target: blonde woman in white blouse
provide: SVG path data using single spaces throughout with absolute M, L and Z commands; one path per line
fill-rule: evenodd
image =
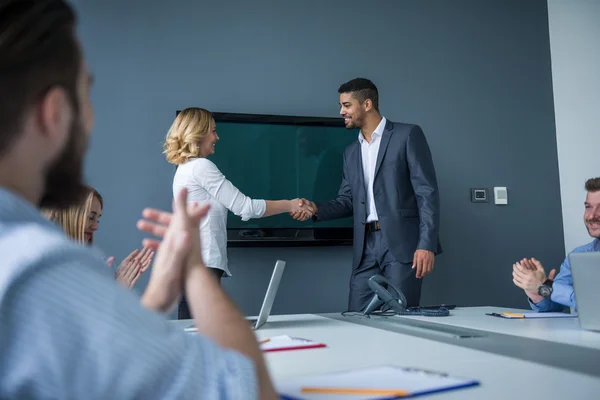
M 262 200 L 252 199 L 242 193 L 225 177 L 214 163 L 206 158 L 215 153 L 215 145 L 219 138 L 216 131 L 216 125 L 211 113 L 203 108 L 187 108 L 178 114 L 167 135 L 164 147 L 164 153 L 168 162 L 178 166 L 173 182 L 173 193 L 177 193 L 183 188 L 188 189 L 188 201 L 203 204 L 210 203 L 209 213 L 200 224 L 200 232 L 203 257 L 207 266 L 213 271 L 218 281 L 224 274 L 231 276 L 227 263 L 227 215 L 228 209 L 245 221 L 254 218 L 259 218 L 296 211 L 300 208 L 298 199 L 290 200 Z M 185 298 L 179 308 L 179 319 L 190 318 Z M 309 215 L 312 210 L 305 210 Z

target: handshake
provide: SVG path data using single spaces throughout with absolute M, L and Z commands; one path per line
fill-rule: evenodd
M 311 218 L 316 214 L 318 209 L 315 203 L 303 198 L 291 200 L 291 210 L 289 213 L 292 218 L 296 220 L 302 221 L 306 221 L 307 219 Z

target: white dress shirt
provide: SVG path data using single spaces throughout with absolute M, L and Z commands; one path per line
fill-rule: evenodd
M 373 184 L 376 164 L 382 136 L 386 123 L 386 118 L 382 116 L 382 119 L 372 134 L 370 143 L 365 139 L 363 133 L 359 131 L 358 139 L 361 146 L 362 163 L 367 194 L 366 205 L 368 212 L 366 222 L 378 221 L 378 217 L 374 199 L 373 188 Z
M 246 221 L 252 218 L 259 218 L 263 216 L 266 210 L 266 202 L 262 200 L 254 200 L 246 196 L 227 179 L 212 161 L 205 158 L 193 158 L 178 167 L 174 177 L 173 186 L 174 197 L 183 187 L 188 189 L 188 202 L 196 202 L 200 204 L 210 203 L 208 214 L 200 223 L 200 232 L 203 260 L 207 266 L 224 270 L 227 275 L 231 276 L 228 266 L 227 251 L 227 218 L 229 210 Z

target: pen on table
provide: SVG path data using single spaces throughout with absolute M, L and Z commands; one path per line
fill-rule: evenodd
M 268 339 L 265 339 L 259 342 L 259 344 L 264 344 L 269 342 L 270 340 L 270 338 L 266 338 Z
M 497 317 L 499 317 L 503 318 L 504 317 L 500 314 L 498 313 L 494 313 L 495 312 L 491 313 L 486 313 L 486 315 Z
M 330 388 L 308 387 L 304 387 L 301 389 L 303 393 L 312 393 L 335 394 L 346 394 L 377 395 L 400 396 L 408 396 L 409 392 L 403 390 L 383 389 L 373 389 L 351 388 Z

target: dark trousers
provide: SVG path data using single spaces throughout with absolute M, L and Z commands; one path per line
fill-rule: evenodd
M 178 307 L 178 319 L 192 319 L 189 308 L 188 304 L 184 295 L 181 300 Z M 207 268 L 212 272 L 213 272 L 215 277 L 218 281 L 220 283 L 222 277 L 224 272 L 223 270 L 215 268 Z
M 416 269 L 412 269 L 412 263 L 407 264 L 398 262 L 389 250 L 388 244 L 381 230 L 367 231 L 366 235 L 362 259 L 358 266 L 352 273 L 350 281 L 350 290 L 348 306 L 348 311 L 362 312 L 372 298 L 374 293 L 368 285 L 368 279 L 379 273 L 389 279 L 393 286 L 397 288 L 405 295 L 408 307 L 418 306 L 420 302 L 422 282 L 422 279 L 416 279 Z

